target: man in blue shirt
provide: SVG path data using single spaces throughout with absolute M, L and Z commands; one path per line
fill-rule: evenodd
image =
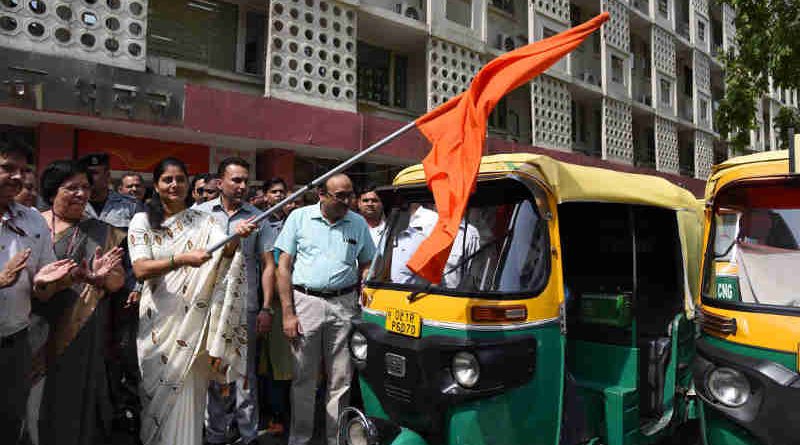
M 257 442 L 258 424 L 258 416 L 256 366 L 257 361 L 256 332 L 264 332 L 268 326 L 269 316 L 267 308 L 260 305 L 258 299 L 258 287 L 260 278 L 259 267 L 263 244 L 274 237 L 272 228 L 265 222 L 260 225 L 256 233 L 240 241 L 247 272 L 247 313 L 248 331 L 247 376 L 235 383 L 235 403 L 234 414 L 242 439 L 242 443 L 246 445 Z M 221 196 L 199 205 L 198 210 L 213 214 L 223 225 L 228 234 L 233 233 L 239 222 L 250 219 L 260 214 L 259 210 L 245 201 L 249 176 L 249 165 L 244 159 L 234 157 L 224 159 L 219 165 L 219 173 L 221 180 Z M 219 383 L 212 382 L 209 392 L 206 437 L 209 444 L 227 443 L 226 431 L 232 415 L 228 411 Z
M 326 384 L 326 436 L 328 445 L 336 445 L 337 421 L 341 407 L 347 405 L 353 370 L 347 346 L 351 318 L 360 313 L 358 298 L 361 280 L 366 276 L 375 250 L 366 220 L 348 209 L 355 196 L 351 180 L 344 173 L 330 177 L 319 191 L 320 204 L 300 208 L 290 214 L 275 244 L 275 248 L 281 251 L 278 268 L 278 285 L 283 311 L 283 331 L 292 343 L 294 378 L 292 389 L 292 415 L 289 445 L 305 445 L 311 440 L 314 428 L 315 397 L 320 361 L 325 366 Z

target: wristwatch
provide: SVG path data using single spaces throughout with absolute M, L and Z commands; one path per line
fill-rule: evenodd
M 262 307 L 261 310 L 262 311 L 266 312 L 271 315 L 274 315 L 275 312 L 273 308 L 271 307 Z

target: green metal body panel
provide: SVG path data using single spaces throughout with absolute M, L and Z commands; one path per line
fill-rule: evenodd
M 428 445 L 424 438 L 419 435 L 413 431 L 406 428 L 402 428 L 400 434 L 392 441 L 391 445 Z
M 733 421 L 712 409 L 706 409 L 705 404 L 701 402 L 700 407 L 703 423 L 704 440 L 707 445 L 758 445 L 761 443 Z M 796 354 L 739 344 L 702 333 L 701 338 L 713 346 L 738 354 L 755 358 L 771 361 L 782 365 L 794 371 L 798 371 Z
M 648 444 L 657 442 L 674 431 L 678 426 L 689 418 L 690 400 L 685 396 L 676 396 L 676 389 L 681 387 L 681 394 L 685 394 L 692 383 L 688 365 L 693 357 L 693 325 L 686 319 L 684 314 L 678 314 L 671 324 L 671 355 L 665 373 L 663 399 L 663 413 L 661 417 L 645 425 L 641 424 L 639 408 L 639 348 L 577 340 L 567 342 L 568 368 L 576 379 L 584 402 L 586 418 L 592 431 L 601 437 L 601 442 L 608 445 Z
M 763 445 L 745 430 L 732 421 L 717 413 L 712 410 L 707 410 L 702 404 L 700 407 L 704 437 L 702 442 L 706 445 Z
M 480 331 L 460 330 L 423 326 L 421 337 L 436 335 L 463 338 L 503 338 L 525 335 L 537 338 L 536 367 L 533 378 L 526 385 L 509 390 L 497 396 L 473 401 L 449 408 L 443 445 L 554 445 L 558 443 L 561 421 L 564 367 L 564 339 L 556 322 L 544 326 L 508 331 Z M 367 382 L 361 378 L 360 382 L 366 415 L 388 418 L 375 393 Z M 383 326 L 385 322 L 384 317 L 363 313 L 363 320 Z M 401 434 L 392 444 L 398 445 L 405 443 L 427 443 L 423 442 L 408 442 L 411 436 Z M 403 419 L 388 419 L 401 423 Z M 414 434 L 418 440 L 423 440 Z

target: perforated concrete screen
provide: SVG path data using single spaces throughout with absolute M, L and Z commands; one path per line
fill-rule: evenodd
M 676 77 L 676 56 L 675 43 L 671 34 L 658 26 L 653 26 L 653 33 L 654 63 L 656 69 L 672 77 Z
M 569 23 L 570 19 L 569 12 L 570 3 L 569 0 L 536 0 L 535 5 L 535 10 L 538 12 L 563 23 Z
M 656 116 L 655 119 L 656 145 L 656 167 L 660 171 L 678 174 L 679 170 L 679 156 L 676 124 L 667 119 Z
M 632 118 L 630 105 L 624 103 L 607 97 L 603 98 L 603 126 L 605 134 L 604 141 L 604 157 L 607 159 L 617 160 L 627 163 L 631 163 L 633 159 L 632 127 Z
M 62 56 L 142 71 L 145 69 L 147 13 L 147 0 L 0 0 L 0 46 L 26 51 Z
M 725 50 L 727 52 L 734 48 L 735 44 L 735 40 L 736 26 L 734 21 L 735 19 L 735 12 L 732 7 L 723 3 L 722 10 L 723 31 Z
M 538 146 L 563 150 L 568 150 L 571 146 L 571 96 L 566 83 L 546 75 L 541 75 L 532 81 L 532 91 L 534 130 L 533 143 Z
M 692 0 L 691 3 L 693 9 L 697 12 L 701 14 L 706 17 L 708 17 L 709 4 L 708 0 Z
M 333 1 L 321 0 L 272 0 L 270 12 L 269 43 L 268 47 L 267 94 L 276 97 L 331 108 L 356 111 L 356 12 L 353 7 Z
M 432 109 L 444 103 L 448 100 L 466 90 L 475 74 L 479 71 L 483 64 L 480 54 L 460 46 L 431 36 L 428 42 L 428 109 Z
M 606 42 L 607 43 L 625 52 L 629 52 L 630 44 L 630 29 L 628 8 L 618 0 L 604 0 L 603 5 L 604 11 L 608 11 L 611 17 L 609 21 L 603 25 L 603 30 Z
M 713 137 L 710 135 L 701 131 L 695 131 L 695 176 L 700 179 L 705 179 L 709 176 L 713 162 Z

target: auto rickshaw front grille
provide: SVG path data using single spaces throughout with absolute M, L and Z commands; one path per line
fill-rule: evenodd
M 393 385 L 389 383 L 384 383 L 384 390 L 386 395 L 396 400 L 409 404 L 412 402 L 413 396 L 413 391 L 406 389 Z

